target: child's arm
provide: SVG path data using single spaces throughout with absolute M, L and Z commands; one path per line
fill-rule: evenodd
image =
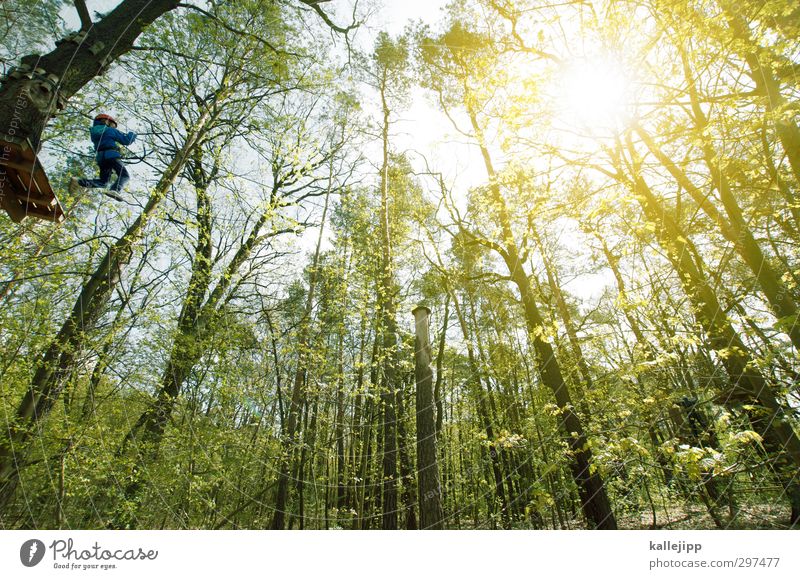
M 134 142 L 137 135 L 133 132 L 129 132 L 126 134 L 114 128 L 108 127 L 106 130 L 107 133 L 110 132 L 110 136 L 117 142 L 124 146 L 128 146 Z

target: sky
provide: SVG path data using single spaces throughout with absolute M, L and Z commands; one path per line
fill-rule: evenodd
M 446 0 L 387 0 L 384 4 L 384 8 L 380 10 L 376 21 L 380 24 L 382 28 L 393 34 L 400 33 L 409 19 L 414 20 L 421 19 L 427 22 L 434 22 L 440 18 L 442 14 L 442 8 L 447 4 Z

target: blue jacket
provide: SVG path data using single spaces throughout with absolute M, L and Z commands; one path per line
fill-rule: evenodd
M 101 121 L 95 121 L 90 131 L 90 135 L 96 151 L 96 160 L 98 164 L 105 160 L 118 158 L 122 157 L 119 148 L 119 144 L 127 146 L 133 143 L 136 138 L 136 134 L 133 131 L 126 134 L 112 127 L 107 126 Z

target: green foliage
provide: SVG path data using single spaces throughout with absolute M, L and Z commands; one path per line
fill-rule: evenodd
M 52 186 L 70 215 L 63 224 L 0 221 L 0 467 L 12 464 L 8 431 L 25 430 L 27 443 L 12 451 L 19 464 L 17 491 L 0 498 L 1 528 L 266 528 L 273 523 L 280 472 L 289 473 L 286 526 L 297 528 L 381 528 L 388 472 L 395 472 L 400 527 L 418 513 L 413 305 L 432 308 L 430 329 L 441 500 L 449 528 L 581 528 L 590 525 L 582 514 L 575 458 L 591 451 L 588 472 L 602 482 L 619 527 L 787 527 L 790 509 L 799 509 L 795 459 L 782 449 L 797 440 L 796 304 L 800 302 L 800 212 L 791 138 L 797 137 L 797 8 L 783 0 L 543 4 L 526 0 L 457 0 L 440 23 L 419 23 L 397 37 L 379 31 L 367 56 L 319 31 L 315 14 L 289 2 L 248 0 L 173 11 L 150 27 L 109 76 L 97 79 L 49 124 L 43 157 Z M 51 399 L 40 398 L 36 421 L 19 416 L 34 377 L 60 339 L 70 312 L 107 250 L 139 216 L 148 194 L 199 122 L 210 118 L 187 162 L 130 251 L 130 264 L 96 282 L 114 281 L 113 292 L 63 357 Z M 150 154 L 135 167 L 128 206 L 64 190 L 70 176 L 94 172 L 84 117 L 101 108 L 121 112 Z M 624 105 L 612 123 L 588 123 L 561 92 L 569 66 L 598 57 L 618 60 L 631 75 Z M 0 56 L 6 64 L 63 36 L 59 1 L 5 1 L 0 12 L 12 24 L 0 30 Z M 424 156 L 425 134 L 405 136 L 404 117 L 414 115 L 424 94 L 454 131 L 429 138 L 445 144 L 444 155 Z M 469 172 L 453 176 L 459 151 L 470 147 Z M 383 462 L 389 446 L 398 450 L 393 471 Z M 383 423 L 389 405 L 396 413 L 395 432 Z M 599 99 L 603 86 L 583 89 Z
M 59 14 L 60 9 L 65 5 L 72 5 L 64 0 L 8 0 L 0 3 L 0 19 L 3 23 L 0 27 L 0 61 L 6 69 L 22 56 L 32 53 L 38 53 L 53 45 L 54 41 L 62 36 L 64 32 L 64 23 Z

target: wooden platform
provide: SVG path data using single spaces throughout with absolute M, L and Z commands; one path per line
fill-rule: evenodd
M 0 135 L 0 205 L 9 215 L 14 222 L 20 222 L 28 216 L 60 223 L 64 218 L 63 208 L 54 193 L 43 168 L 29 142 Z

